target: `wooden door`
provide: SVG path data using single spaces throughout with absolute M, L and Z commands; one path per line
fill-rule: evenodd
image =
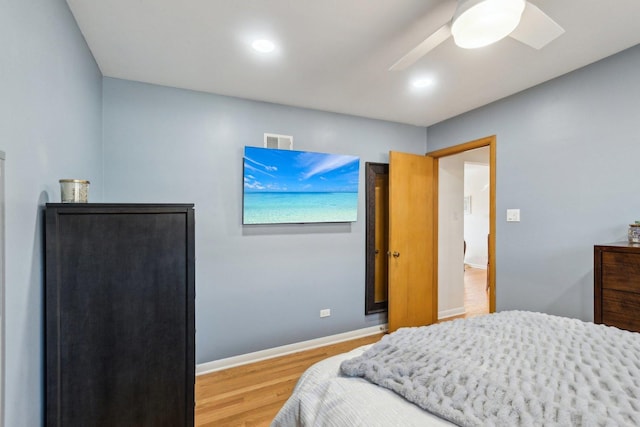
M 437 219 L 434 214 L 437 185 L 434 174 L 435 160 L 428 156 L 394 152 L 390 152 L 389 187 L 389 263 L 388 318 L 389 333 L 401 327 L 426 325 L 434 323 L 437 319 L 437 282 L 436 278 L 437 238 Z

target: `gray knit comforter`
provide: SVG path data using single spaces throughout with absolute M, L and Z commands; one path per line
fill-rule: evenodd
M 456 320 L 426 327 L 401 329 L 385 337 L 360 356 L 343 362 L 340 369 L 344 375 L 364 378 L 373 383 L 391 390 L 424 409 L 461 426 L 640 426 L 640 334 L 578 320 L 530 312 L 509 311 L 465 320 Z

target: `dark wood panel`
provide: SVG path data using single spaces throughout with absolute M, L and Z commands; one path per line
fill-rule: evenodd
M 603 289 L 602 294 L 602 323 L 631 331 L 640 331 L 640 294 L 615 290 Z
M 636 332 L 640 332 L 640 245 L 626 242 L 618 242 L 609 244 L 594 246 L 594 322 L 614 326 Z
M 47 205 L 46 224 L 46 366 L 47 426 L 193 426 L 193 392 L 195 369 L 194 344 L 194 241 L 192 205 L 121 205 L 103 204 L 69 205 Z
M 595 246 L 594 249 L 594 322 L 599 324 L 602 323 L 602 256 L 603 248 L 600 246 Z
M 640 292 L 640 257 L 638 254 L 612 251 L 606 251 L 602 253 L 602 287 L 605 288 L 634 292 Z

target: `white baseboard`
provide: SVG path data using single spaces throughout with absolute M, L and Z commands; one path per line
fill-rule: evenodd
M 487 265 L 485 264 L 480 264 L 468 263 L 467 261 L 466 265 L 471 267 L 473 268 L 486 270 L 487 269 Z
M 387 324 L 381 324 L 376 326 L 343 333 L 320 338 L 287 345 L 245 354 L 203 363 L 196 366 L 196 375 L 201 375 L 217 371 L 273 358 L 315 348 L 373 335 L 387 331 Z
M 456 308 L 440 311 L 438 313 L 438 320 L 460 315 L 465 314 L 465 310 L 464 306 Z

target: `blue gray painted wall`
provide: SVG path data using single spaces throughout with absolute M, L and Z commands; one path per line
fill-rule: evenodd
M 364 316 L 364 256 L 365 232 L 364 161 L 387 162 L 389 149 L 422 154 L 426 149 L 426 128 L 220 96 L 108 78 L 104 78 L 104 124 L 105 202 L 194 202 L 196 207 L 196 350 L 199 363 L 377 325 L 387 320 L 379 315 Z M 293 135 L 294 149 L 301 150 L 356 155 L 361 159 L 358 221 L 342 224 L 242 226 L 242 158 L 245 145 L 262 146 L 264 132 Z M 331 308 L 331 317 L 319 318 L 319 310 Z
M 43 277 L 42 216 L 40 212 L 45 202 L 60 200 L 58 179 L 63 178 L 85 178 L 91 181 L 90 196 L 93 201 L 100 201 L 102 191 L 101 114 L 101 74 L 64 0 L 1 0 L 0 5 L 0 50 L 2 54 L 0 74 L 0 150 L 6 152 L 6 312 L 6 366 L 4 418 L 5 426 L 42 426 L 43 402 Z
M 497 159 L 496 304 L 498 310 L 525 309 L 593 320 L 593 245 L 626 239 L 627 224 L 640 219 L 640 204 L 638 176 L 640 153 L 638 122 L 640 115 L 640 45 L 614 56 L 521 93 L 428 128 L 428 149 L 436 150 L 492 134 L 497 135 Z M 521 223 L 506 223 L 507 208 L 521 208 Z

